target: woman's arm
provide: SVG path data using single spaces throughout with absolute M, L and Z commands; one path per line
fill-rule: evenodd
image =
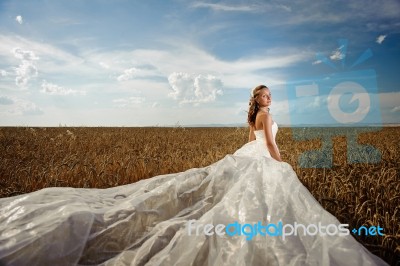
M 250 126 L 249 135 L 249 142 L 254 141 L 256 138 L 254 132 L 254 127 L 252 126 Z
M 262 120 L 263 128 L 266 138 L 266 145 L 271 155 L 271 157 L 278 161 L 282 162 L 282 160 L 280 156 L 280 153 L 276 145 L 273 137 L 272 128 L 272 118 L 270 114 L 265 114 L 267 115 L 263 115 Z

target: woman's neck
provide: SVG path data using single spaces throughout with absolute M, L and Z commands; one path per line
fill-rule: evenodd
M 267 113 L 269 113 L 269 107 L 265 106 L 267 107 L 260 107 L 259 110 L 260 111 Z

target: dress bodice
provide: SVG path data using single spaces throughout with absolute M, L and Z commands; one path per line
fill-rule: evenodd
M 270 153 L 266 145 L 266 139 L 265 135 L 264 130 L 255 130 L 254 132 L 256 139 L 247 143 L 235 152 L 234 155 L 257 157 L 263 156 L 261 157 L 271 157 Z M 272 126 L 272 130 L 274 142 L 276 145 L 275 138 L 278 130 L 278 126 L 276 122 L 273 122 Z
M 265 142 L 266 139 L 264 130 L 256 130 L 255 132 L 254 130 L 255 137 L 256 135 L 256 140 L 259 141 Z M 278 130 L 278 126 L 276 122 L 273 122 L 272 126 L 272 130 L 274 142 L 275 142 L 275 138 Z

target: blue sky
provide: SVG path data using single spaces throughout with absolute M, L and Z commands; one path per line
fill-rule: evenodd
M 271 111 L 275 120 L 281 124 L 368 123 L 400 123 L 400 75 L 398 75 L 400 58 L 400 5 L 397 0 L 379 1 L 253 1 L 103 1 L 99 0 L 87 1 L 68 0 L 52 1 L 2 1 L 0 6 L 0 126 L 148 126 L 245 123 L 248 100 L 252 88 L 260 84 L 269 85 L 273 95 Z M 301 87 L 307 91 L 306 96 L 294 93 Z M 351 67 L 364 52 L 365 60 Z M 362 85 L 359 89 L 349 86 L 355 83 Z

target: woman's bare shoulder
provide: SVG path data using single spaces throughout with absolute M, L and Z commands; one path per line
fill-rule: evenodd
M 267 113 L 260 113 L 259 116 L 260 116 L 260 120 L 265 121 L 271 121 L 272 119 L 272 118 L 271 114 Z

